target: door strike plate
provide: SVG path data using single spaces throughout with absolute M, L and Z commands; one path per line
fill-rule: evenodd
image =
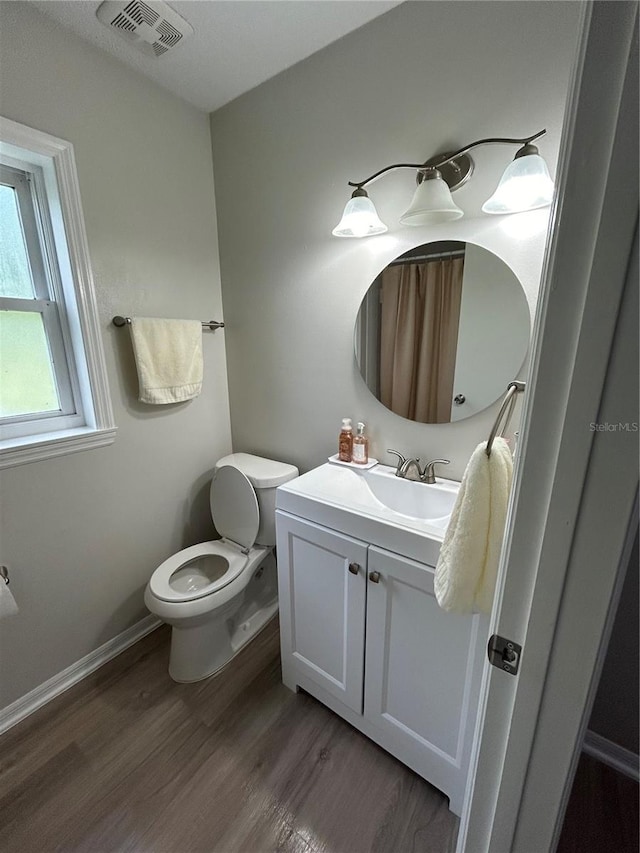
M 488 642 L 488 657 L 491 664 L 512 675 L 517 675 L 521 657 L 522 648 L 519 644 L 498 635 L 493 635 Z

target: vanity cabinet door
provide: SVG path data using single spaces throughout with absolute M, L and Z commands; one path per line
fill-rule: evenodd
M 331 531 L 319 525 L 277 511 L 276 516 L 283 683 L 295 690 L 297 672 L 302 674 L 353 710 L 362 714 L 366 589 L 367 545 L 360 541 Z
M 434 569 L 372 546 L 369 550 L 369 576 L 367 600 L 366 670 L 364 716 L 374 727 L 384 733 L 384 741 L 397 756 L 449 796 L 451 810 L 460 815 L 462 806 L 478 699 L 483 660 L 485 619 L 477 615 L 454 615 L 441 610 L 435 598 L 433 586 Z

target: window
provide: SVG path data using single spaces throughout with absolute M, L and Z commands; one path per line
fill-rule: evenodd
M 108 389 L 72 147 L 66 142 L 5 119 L 0 119 L 0 467 L 13 465 L 111 443 L 116 435 Z
M 43 195 L 43 182 L 39 173 L 0 165 L 0 364 L 2 368 L 2 381 L 0 385 L 0 416 L 4 438 L 41 433 L 83 423 L 81 402 L 73 363 L 67 363 L 65 340 L 69 338 L 62 301 L 59 297 L 58 274 L 53 245 L 46 235 L 50 230 Z

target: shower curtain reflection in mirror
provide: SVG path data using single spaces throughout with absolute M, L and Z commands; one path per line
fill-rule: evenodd
M 388 266 L 378 278 L 379 288 L 372 288 L 369 298 L 380 302 L 368 306 L 369 319 L 373 321 L 379 307 L 379 360 L 373 354 L 377 347 L 361 339 L 363 350 L 369 349 L 372 354 L 365 362 L 368 366 L 366 384 L 379 386 L 376 395 L 385 406 L 398 415 L 423 423 L 446 423 L 450 422 L 461 303 L 464 257 L 449 257 L 421 263 L 399 263 Z M 378 323 L 365 323 L 371 332 Z

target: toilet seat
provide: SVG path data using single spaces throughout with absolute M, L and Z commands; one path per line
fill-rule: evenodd
M 191 546 L 173 555 L 163 562 L 154 572 L 149 583 L 149 589 L 156 598 L 169 602 L 186 602 L 196 600 L 212 594 L 228 585 L 239 576 L 247 564 L 249 556 L 229 542 L 217 540 Z M 173 577 L 179 572 L 184 572 L 179 579 Z M 207 575 L 211 579 L 207 583 Z
M 154 572 L 149 583 L 150 592 L 158 599 L 168 602 L 187 602 L 206 597 L 220 590 L 232 582 L 246 566 L 249 552 L 255 542 L 259 527 L 259 509 L 256 494 L 248 478 L 239 470 L 229 465 L 216 470 L 211 484 L 210 503 L 213 518 L 217 529 L 224 539 L 199 544 L 186 548 L 164 561 Z

